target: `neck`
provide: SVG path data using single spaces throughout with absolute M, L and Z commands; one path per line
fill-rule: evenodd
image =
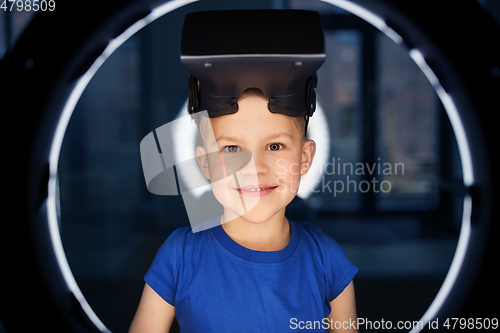
M 232 239 L 237 243 L 249 249 L 259 251 L 277 251 L 281 250 L 287 246 L 291 236 L 291 229 L 283 211 L 276 214 L 268 220 L 263 222 L 254 222 L 246 220 L 245 218 L 241 216 L 226 222 L 228 220 L 226 212 L 221 218 L 221 223 L 224 230 L 228 235 Z

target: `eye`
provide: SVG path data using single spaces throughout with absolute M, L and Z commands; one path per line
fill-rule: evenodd
M 278 151 L 284 148 L 284 145 L 280 143 L 271 143 L 268 147 L 269 150 L 274 151 Z
M 231 146 L 226 146 L 222 148 L 222 151 L 228 153 L 235 153 L 241 151 L 241 147 L 240 149 L 239 147 L 234 145 L 229 145 Z

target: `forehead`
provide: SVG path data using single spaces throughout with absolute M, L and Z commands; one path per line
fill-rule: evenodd
M 272 113 L 268 110 L 268 99 L 260 95 L 252 94 L 239 99 L 238 102 L 239 109 L 236 113 L 211 119 L 211 123 L 216 138 L 223 134 L 253 139 L 265 138 L 274 134 L 284 133 L 294 138 L 300 138 L 300 133 L 295 124 L 293 118 L 285 115 Z

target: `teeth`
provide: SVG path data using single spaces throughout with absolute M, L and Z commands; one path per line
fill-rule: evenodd
M 266 189 L 268 188 L 260 188 L 256 189 L 243 189 L 241 190 L 254 192 L 261 191 Z

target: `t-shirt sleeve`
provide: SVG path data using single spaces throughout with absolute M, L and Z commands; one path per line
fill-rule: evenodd
M 149 269 L 144 277 L 145 282 L 161 297 L 172 306 L 175 306 L 176 285 L 177 285 L 180 260 L 182 252 L 183 237 L 185 236 L 184 228 L 179 228 L 173 232 L 159 249 Z
M 358 268 L 349 260 L 345 251 L 337 242 L 327 235 L 321 232 L 322 236 L 322 249 L 324 261 L 327 284 L 328 301 L 330 302 L 342 293 L 352 280 L 358 271 Z
M 343 292 L 345 288 L 349 285 L 358 271 L 358 269 L 348 258 L 343 248 L 336 244 L 338 246 L 339 250 L 336 256 L 332 260 L 329 269 L 330 276 L 335 277 L 330 280 L 330 293 L 329 300 L 330 302 Z

